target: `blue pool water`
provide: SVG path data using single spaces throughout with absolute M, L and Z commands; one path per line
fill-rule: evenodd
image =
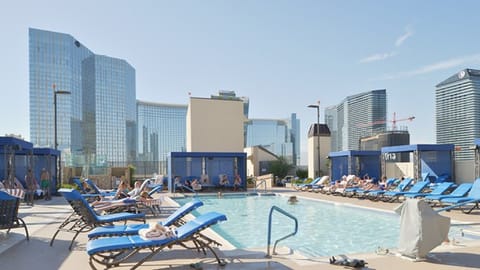
M 292 237 L 280 242 L 278 246 L 286 246 L 308 257 L 327 256 L 356 253 L 373 252 L 379 247 L 388 248 L 394 248 L 398 245 L 399 223 L 399 216 L 391 213 L 370 210 L 349 206 L 301 198 L 297 204 L 291 205 L 287 203 L 288 197 L 282 196 L 237 196 L 218 197 L 214 196 L 202 196 L 198 197 L 205 203 L 193 215 L 197 215 L 211 211 L 216 211 L 226 214 L 228 221 L 213 227 L 215 231 L 231 243 L 237 248 L 266 248 L 267 242 L 268 219 L 270 208 L 274 205 L 290 213 L 298 219 L 298 233 Z M 291 233 L 294 229 L 294 221 L 275 211 L 272 218 L 272 248 L 275 240 Z M 183 204 L 191 200 L 191 198 L 175 199 L 179 204 Z

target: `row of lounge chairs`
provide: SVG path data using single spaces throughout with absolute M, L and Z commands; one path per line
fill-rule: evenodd
M 97 265 L 107 268 L 120 267 L 133 264 L 130 269 L 135 269 L 164 249 L 173 245 L 178 245 L 185 248 L 205 252 L 207 248 L 213 253 L 220 265 L 224 265 L 225 261 L 220 259 L 213 248 L 214 245 L 220 245 L 218 242 L 204 235 L 202 231 L 215 224 L 227 220 L 225 215 L 215 212 L 206 213 L 192 220 L 187 221 L 185 216 L 204 204 L 200 200 L 194 200 L 180 207 L 165 220 L 154 224 L 163 228 L 170 226 L 171 234 L 166 237 L 147 237 L 141 232 L 150 229 L 153 224 L 145 224 L 145 215 L 141 213 L 120 213 L 101 215 L 97 214 L 84 197 L 75 189 L 60 189 L 59 191 L 73 208 L 73 213 L 58 227 L 49 244 L 53 245 L 55 239 L 60 231 L 75 233 L 68 249 L 71 249 L 75 240 L 80 233 L 89 232 L 88 237 L 89 239 L 86 250 L 89 256 L 89 262 L 92 269 L 97 269 Z M 126 225 L 127 221 L 140 221 L 140 223 Z M 124 225 L 115 225 L 114 222 L 124 222 Z
M 426 176 L 424 180 L 415 182 L 410 178 L 406 178 L 398 182 L 396 179 L 388 179 L 387 183 L 396 181 L 397 185 L 387 185 L 387 188 L 366 188 L 359 187 L 335 188 L 334 184 L 327 186 L 318 185 L 314 183 L 310 185 L 305 185 L 297 189 L 302 191 L 319 192 L 326 194 L 338 195 L 378 201 L 393 202 L 403 200 L 410 198 L 423 199 L 433 206 L 438 206 L 443 207 L 437 211 L 448 211 L 452 209 L 459 208 L 465 213 L 469 213 L 475 209 L 479 209 L 480 195 L 480 178 L 475 180 L 474 183 L 464 183 L 457 185 L 451 182 L 443 182 L 432 184 Z
M 130 197 L 119 199 L 114 199 L 115 191 L 109 191 L 101 190 L 92 180 L 88 179 L 83 180 L 75 179 L 73 181 L 79 191 L 84 198 L 93 205 L 96 211 L 106 211 L 107 213 L 128 211 L 139 212 L 146 210 L 150 211 L 152 215 L 157 216 L 160 214 L 160 207 L 162 200 L 161 198 L 154 199 L 152 195 L 163 190 L 163 185 L 153 184 L 152 179 L 148 179 L 143 182 L 139 189 L 138 194 L 141 194 L 143 191 L 148 192 L 146 198 L 141 198 L 140 196 Z M 84 184 L 84 183 L 89 187 L 87 191 Z M 102 203 L 98 203 L 98 201 L 102 201 Z

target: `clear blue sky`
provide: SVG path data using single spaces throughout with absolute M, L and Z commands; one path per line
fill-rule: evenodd
M 416 120 L 407 123 L 411 134 L 411 143 L 435 143 L 435 85 L 464 68 L 480 68 L 480 37 L 478 33 L 480 1 L 319 1 L 118 1 L 17 1 L 3 2 L 0 12 L 0 74 L 1 106 L 0 136 L 9 133 L 20 134 L 29 140 L 28 92 L 29 88 L 28 61 L 28 28 L 32 27 L 71 34 L 95 53 L 125 59 L 136 69 L 137 99 L 156 102 L 188 104 L 188 92 L 197 97 L 207 97 L 221 90 L 234 90 L 238 96 L 250 97 L 250 118 L 288 118 L 293 111 L 301 120 L 302 152 L 306 151 L 307 126 L 316 121 L 316 111 L 306 107 L 320 99 L 322 111 L 327 106 L 338 104 L 347 96 L 375 89 L 387 89 L 389 119 L 395 111 L 398 119 L 414 115 Z

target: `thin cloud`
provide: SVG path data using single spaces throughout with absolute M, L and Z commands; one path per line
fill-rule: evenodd
M 394 52 L 391 52 L 387 53 L 380 53 L 374 54 L 365 58 L 361 59 L 360 62 L 361 63 L 366 63 L 378 61 L 384 60 L 391 57 L 396 55 L 398 53 Z
M 479 63 L 480 61 L 480 54 L 476 54 L 474 55 L 466 56 L 462 57 L 454 58 L 424 66 L 406 73 L 412 76 L 424 74 L 432 72 L 439 70 L 447 69 L 455 67 L 462 66 L 474 63 Z
M 396 39 L 395 46 L 398 47 L 402 45 L 408 38 L 412 36 L 414 32 L 413 31 L 410 26 L 407 26 L 405 30 L 405 33 Z
M 410 77 L 431 73 L 436 71 L 448 69 L 458 67 L 462 67 L 474 64 L 480 64 L 480 53 L 471 55 L 453 58 L 443 61 L 438 62 L 423 66 L 419 68 L 408 71 L 396 73 L 397 74 L 388 74 L 374 80 L 374 81 L 385 80 L 390 80 L 394 79 Z

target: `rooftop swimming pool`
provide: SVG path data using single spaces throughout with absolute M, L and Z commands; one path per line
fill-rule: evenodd
M 387 248 L 395 248 L 398 242 L 399 226 L 399 216 L 393 213 L 372 210 L 351 206 L 302 198 L 295 204 L 287 204 L 288 197 L 279 195 L 273 196 L 260 196 L 226 195 L 220 198 L 213 196 L 199 196 L 198 198 L 204 202 L 204 206 L 197 209 L 194 215 L 198 215 L 210 211 L 216 211 L 226 214 L 228 221 L 213 227 L 216 232 L 237 248 L 266 248 L 267 242 L 268 220 L 270 209 L 274 205 L 288 212 L 298 219 L 298 233 L 294 236 L 280 242 L 278 246 L 286 246 L 308 257 L 329 256 L 343 254 L 374 252 L 378 247 Z M 294 231 L 294 220 L 274 211 L 272 218 L 272 247 L 276 240 Z M 192 200 L 191 197 L 175 199 L 180 205 Z

